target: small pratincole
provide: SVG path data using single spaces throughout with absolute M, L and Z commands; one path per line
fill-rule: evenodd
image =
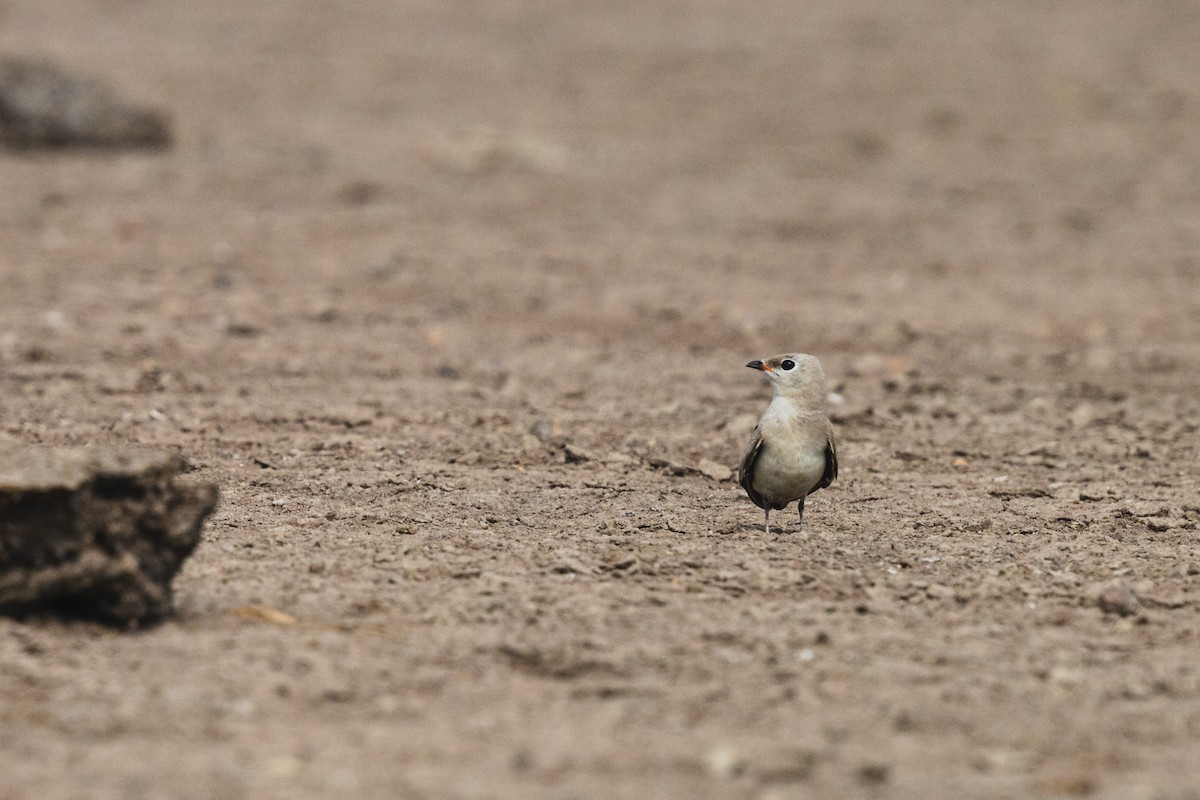
M 758 422 L 739 468 L 739 482 L 754 503 L 765 511 L 765 531 L 769 534 L 769 514 L 772 509 L 781 510 L 795 500 L 802 523 L 806 496 L 829 485 L 837 478 L 838 464 L 831 423 L 827 417 L 824 373 L 818 359 L 808 354 L 784 354 L 764 361 L 756 360 L 747 363 L 747 367 L 763 371 L 771 381 L 774 397 Z

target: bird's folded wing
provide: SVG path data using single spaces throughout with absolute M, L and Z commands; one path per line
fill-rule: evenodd
M 765 441 L 758 433 L 756 428 L 755 434 L 740 464 L 738 477 L 739 483 L 754 503 L 761 508 L 766 508 L 766 500 L 753 488 L 755 467 L 765 447 Z
M 825 469 L 821 480 L 813 490 L 829 487 L 836 478 L 838 473 L 838 462 L 836 448 L 833 437 L 831 436 L 827 438 L 827 442 L 824 454 L 825 458 Z

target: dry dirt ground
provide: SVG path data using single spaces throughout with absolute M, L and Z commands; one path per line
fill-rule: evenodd
M 1200 797 L 1200 462 L 1200 10 L 1195 3 L 710 0 L 591 2 L 112 2 L 0 0 L 0 55 L 46 57 L 171 112 L 177 140 L 167 153 L 0 153 L 0 434 L 52 445 L 141 442 L 185 453 L 196 479 L 219 483 L 223 501 L 177 582 L 178 616 L 133 634 L 51 619 L 0 620 L 0 798 L 1009 798 L 1079 796 L 1176 800 Z M 772 535 L 727 473 L 769 391 L 744 362 L 794 348 L 818 354 L 829 373 L 841 451 L 841 481 L 810 499 L 802 532 L 789 509 Z

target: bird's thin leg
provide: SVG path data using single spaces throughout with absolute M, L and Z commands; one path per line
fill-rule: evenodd
M 769 526 L 769 517 L 770 507 L 764 509 L 765 515 L 765 532 L 768 536 L 770 531 Z
M 805 498 L 800 498 L 797 504 L 799 519 L 800 520 L 799 524 L 802 528 L 802 523 L 804 512 L 805 502 Z

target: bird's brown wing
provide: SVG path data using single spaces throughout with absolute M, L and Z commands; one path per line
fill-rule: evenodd
M 811 491 L 828 487 L 836 479 L 838 472 L 838 463 L 836 446 L 833 438 L 831 434 L 827 439 L 827 444 L 825 450 L 825 469 L 822 477 L 820 481 Z
M 753 488 L 755 467 L 765 447 L 765 441 L 759 434 L 756 428 L 751 442 L 744 455 L 739 468 L 738 481 L 755 505 L 761 508 L 767 508 L 767 501 Z

